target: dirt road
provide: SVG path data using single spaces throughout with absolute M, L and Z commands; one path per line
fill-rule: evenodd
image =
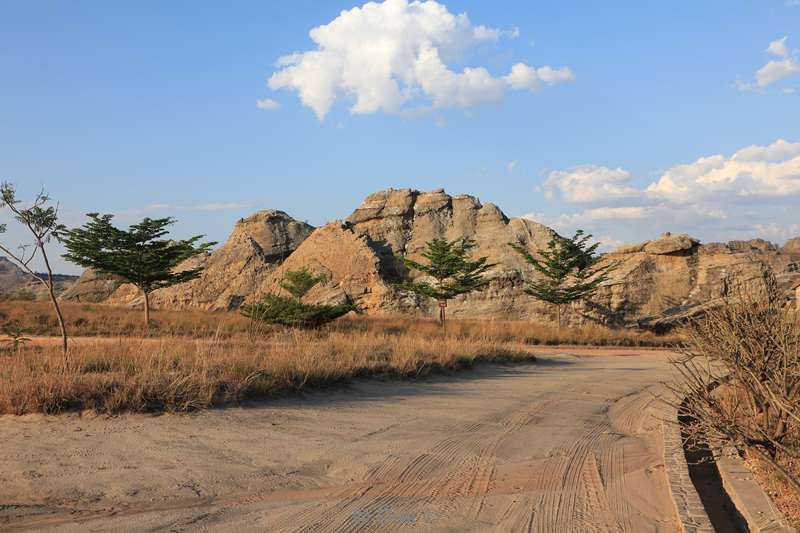
M 353 531 L 638 532 L 679 530 L 664 471 L 657 394 L 664 392 L 658 383 L 670 376 L 665 351 L 569 350 L 568 355 L 544 349 L 539 364 L 519 366 L 485 366 L 450 377 L 411 382 L 363 381 L 340 390 L 321 392 L 270 404 L 187 415 L 96 417 L 0 417 L 0 529 L 79 531 L 259 531 L 349 532 Z

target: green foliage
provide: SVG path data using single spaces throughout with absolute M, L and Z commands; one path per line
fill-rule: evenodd
M 314 328 L 321 326 L 355 310 L 353 304 L 324 305 L 306 304 L 293 297 L 289 297 L 273 294 L 263 295 L 262 301 L 249 305 L 242 306 L 242 314 L 252 319 L 271 324 L 293 327 Z
M 216 243 L 197 244 L 203 236 L 199 235 L 186 240 L 168 240 L 163 238 L 168 234 L 167 228 L 176 221 L 172 218 L 151 219 L 146 217 L 141 223 L 133 225 L 127 230 L 118 229 L 110 223 L 114 215 L 91 213 L 87 215 L 90 219 L 83 227 L 69 230 L 63 228 L 57 235 L 69 251 L 63 256 L 70 261 L 87 268 L 91 268 L 103 273 L 118 276 L 135 285 L 145 293 L 195 279 L 203 272 L 201 267 L 177 271 L 172 271 L 183 261 L 203 253 Z
M 554 237 L 545 249 L 539 251 L 540 258 L 534 257 L 525 247 L 512 243 L 508 244 L 517 252 L 540 274 L 539 278 L 528 282 L 526 292 L 538 299 L 556 305 L 560 305 L 584 299 L 592 295 L 602 283 L 608 280 L 610 273 L 617 265 L 610 263 L 599 265 L 600 257 L 595 252 L 600 243 L 588 244 L 592 236 L 579 229 L 572 238 Z
M 301 299 L 316 285 L 325 280 L 325 276 L 321 274 L 315 276 L 306 266 L 298 270 L 287 272 L 279 285 L 297 299 Z
M 334 305 L 314 304 L 304 304 L 301 300 L 312 288 L 325 279 L 325 275 L 316 275 L 304 267 L 298 270 L 287 272 L 279 285 L 291 295 L 290 297 L 274 294 L 267 294 L 263 296 L 260 302 L 243 306 L 241 310 L 242 314 L 253 320 L 270 324 L 292 327 L 311 328 L 319 327 L 357 309 L 352 303 L 347 303 Z
M 408 291 L 441 301 L 448 300 L 458 295 L 480 290 L 489 283 L 482 275 L 495 265 L 487 263 L 487 257 L 482 257 L 473 261 L 469 257 L 472 250 L 475 246 L 474 241 L 465 238 L 452 241 L 440 239 L 434 239 L 426 243 L 426 249 L 421 255 L 428 263 L 422 263 L 403 257 L 398 257 L 399 261 L 409 268 L 416 270 L 428 276 L 432 281 L 412 281 L 397 284 L 398 289 Z

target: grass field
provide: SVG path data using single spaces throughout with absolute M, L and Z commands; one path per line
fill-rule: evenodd
M 56 343 L 45 337 L 57 334 L 57 325 L 46 304 L 33 302 L 1 302 L 0 319 L 15 324 L 29 336 L 42 336 L 16 346 L 6 341 L 0 351 L 0 413 L 50 413 L 89 409 L 108 413 L 123 412 L 186 411 L 284 395 L 296 391 L 342 383 L 357 377 L 375 376 L 410 378 L 437 371 L 462 369 L 480 361 L 533 361 L 531 345 L 569 344 L 612 346 L 669 346 L 678 339 L 648 333 L 613 330 L 594 325 L 578 329 L 557 330 L 550 326 L 519 321 L 450 320 L 445 334 L 432 319 L 347 317 L 318 330 L 287 330 L 255 324 L 237 313 L 155 311 L 153 328 L 145 330 L 139 311 L 98 305 L 66 304 L 63 310 L 73 339 L 69 353 L 65 358 Z

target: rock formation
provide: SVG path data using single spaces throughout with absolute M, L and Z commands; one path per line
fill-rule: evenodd
M 792 264 L 800 258 L 800 250 L 782 249 L 762 239 L 701 245 L 698 241 L 686 235 L 665 234 L 659 239 L 639 244 L 623 246 L 605 256 L 605 261 L 612 261 L 618 264 L 610 279 L 598 292 L 589 308 L 607 322 L 626 323 L 634 321 L 644 325 L 667 328 L 678 320 L 703 311 L 706 306 L 715 304 L 723 295 L 723 287 L 760 278 L 764 266 L 772 267 L 787 290 L 800 275 L 792 271 Z
M 440 189 L 429 192 L 421 192 L 410 189 L 390 189 L 369 196 L 344 222 L 329 224 L 313 233 L 261 287 L 261 293 L 276 289 L 282 272 L 306 265 L 329 276 L 327 285 L 316 288 L 308 297 L 329 301 L 353 300 L 366 311 L 389 312 L 410 312 L 428 309 L 432 303 L 407 294 L 398 294 L 391 284 L 410 274 L 396 259 L 397 254 L 417 259 L 428 241 L 434 238 L 453 239 L 467 237 L 476 240 L 475 257 L 486 256 L 495 265 L 488 275 L 492 282 L 487 290 L 457 298 L 451 302 L 450 315 L 511 316 L 529 316 L 535 308 L 542 308 L 522 293 L 522 271 L 525 262 L 507 244 L 513 241 L 534 251 L 548 242 L 555 233 L 549 228 L 527 219 L 506 217 L 498 207 L 490 203 L 482 204 L 474 197 L 465 195 L 451 196 Z
M 535 252 L 548 244 L 555 234 L 550 228 L 524 218 L 509 218 L 496 206 L 466 195 L 450 196 L 440 189 L 429 192 L 406 189 L 391 189 L 370 195 L 345 221 L 332 222 L 315 230 L 280 211 L 262 211 L 238 223 L 228 241 L 218 250 L 194 260 L 190 266 L 201 264 L 206 268 L 199 280 L 153 293 L 155 307 L 230 310 L 257 299 L 261 294 L 278 290 L 283 273 L 305 266 L 328 277 L 326 282 L 314 288 L 307 297 L 311 300 L 330 303 L 352 300 L 368 313 L 415 313 L 432 311 L 432 302 L 394 290 L 394 282 L 411 275 L 396 258 L 399 254 L 418 259 L 427 242 L 436 237 L 450 240 L 466 237 L 476 240 L 475 256 L 487 256 L 495 266 L 489 271 L 490 284 L 486 290 L 457 298 L 449 304 L 449 315 L 503 318 L 534 318 L 552 312 L 548 307 L 524 293 L 524 280 L 534 275 L 531 268 L 507 244 L 512 241 Z M 664 234 L 658 239 L 621 247 L 603 258 L 618 264 L 609 281 L 600 289 L 592 302 L 573 307 L 567 318 L 573 322 L 595 320 L 607 323 L 667 326 L 672 319 L 691 315 L 720 297 L 725 279 L 754 279 L 766 264 L 777 271 L 788 292 L 800 277 L 800 239 L 791 240 L 783 248 L 762 240 L 704 244 L 687 235 Z M 63 297 L 70 300 L 90 301 L 90 295 L 113 304 L 139 304 L 141 296 L 130 286 L 89 273 Z
M 185 308 L 197 308 L 211 310 L 235 309 L 255 294 L 263 280 L 311 234 L 314 228 L 303 222 L 295 220 L 282 211 L 265 210 L 239 221 L 225 244 L 219 250 L 189 260 L 182 268 L 204 267 L 202 276 L 190 282 L 156 291 L 152 299 L 154 307 L 178 309 Z M 137 289 L 129 284 L 122 284 L 113 278 L 87 273 L 85 278 L 62 297 L 67 300 L 98 301 L 126 305 L 141 305 L 141 295 Z

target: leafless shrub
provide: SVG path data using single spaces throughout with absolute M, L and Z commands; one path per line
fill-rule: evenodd
M 704 318 L 692 322 L 684 330 L 685 340 L 680 357 L 673 361 L 683 379 L 681 392 L 687 397 L 682 406 L 689 421 L 685 429 L 691 444 L 698 445 L 707 442 L 728 442 L 740 449 L 757 453 L 796 488 L 800 489 L 797 473 L 787 471 L 781 464 L 800 457 L 797 439 L 800 422 L 800 332 L 797 314 L 785 307 L 785 299 L 771 270 L 765 270 L 761 279 L 730 288 L 723 305 L 708 312 Z

